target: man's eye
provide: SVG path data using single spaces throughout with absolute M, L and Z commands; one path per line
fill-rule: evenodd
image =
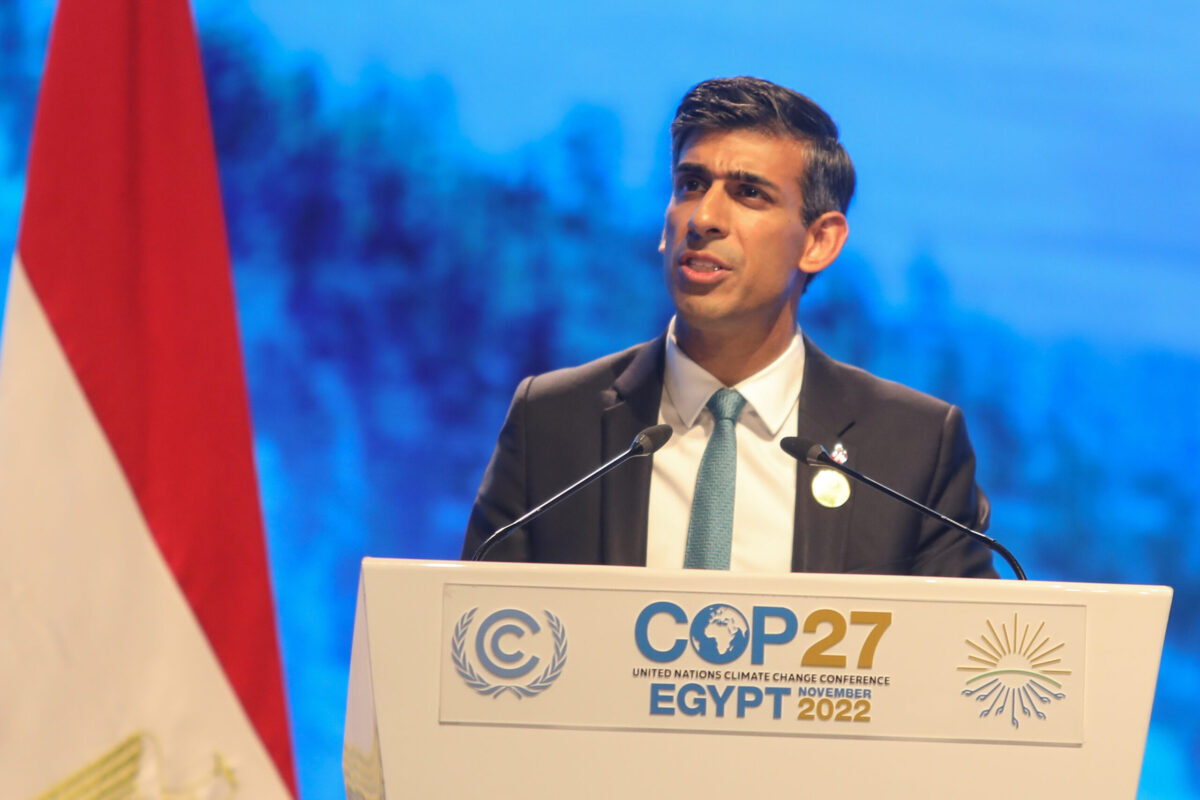
M 738 190 L 738 194 L 743 197 L 750 198 L 764 198 L 767 196 L 758 187 L 751 184 L 742 184 Z
M 696 178 L 685 178 L 680 180 L 678 185 L 679 191 L 687 193 L 697 191 L 701 189 L 702 185 L 700 180 Z

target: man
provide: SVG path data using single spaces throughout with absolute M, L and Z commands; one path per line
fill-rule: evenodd
M 870 490 L 849 487 L 839 475 L 797 462 L 778 447 L 787 435 L 823 444 L 846 463 L 979 530 L 987 526 L 988 504 L 974 482 L 974 456 L 958 408 L 829 359 L 802 335 L 797 324 L 797 308 L 808 281 L 834 261 L 847 238 L 846 212 L 855 186 L 854 170 L 829 116 L 808 98 L 769 82 L 744 77 L 706 81 L 685 94 L 672 125 L 673 187 L 661 239 L 665 280 L 677 313 L 661 338 L 585 365 L 525 379 L 518 388 L 472 513 L 463 549 L 467 557 L 487 535 L 629 446 L 637 431 L 657 423 L 671 424 L 674 436 L 654 457 L 629 462 L 506 539 L 490 556 L 498 560 L 717 568 L 764 572 L 815 571 L 994 577 L 990 553 L 978 543 Z

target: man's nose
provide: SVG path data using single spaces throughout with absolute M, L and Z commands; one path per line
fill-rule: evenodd
M 710 188 L 698 202 L 691 215 L 688 222 L 688 234 L 690 238 L 721 238 L 727 233 L 727 205 L 724 193 L 714 186 Z

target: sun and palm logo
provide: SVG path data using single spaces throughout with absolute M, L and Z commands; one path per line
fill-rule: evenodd
M 1020 628 L 1018 616 L 1014 613 L 1011 632 L 1006 623 L 1002 623 L 998 633 L 992 619 L 987 621 L 987 631 L 981 633 L 976 640 L 967 639 L 969 665 L 957 667 L 958 671 L 976 673 L 966 679 L 963 695 L 987 705 L 978 716 L 1004 718 L 1006 710 L 1014 730 L 1020 727 L 1019 711 L 1023 717 L 1043 720 L 1047 718 L 1044 708 L 1054 701 L 1064 699 L 1063 684 L 1056 676 L 1071 675 L 1071 670 L 1062 668 L 1062 652 L 1065 642 L 1052 643 L 1050 634 L 1043 637 L 1044 621 L 1030 634 L 1031 622 Z

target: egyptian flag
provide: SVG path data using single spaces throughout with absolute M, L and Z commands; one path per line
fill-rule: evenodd
M 0 796 L 7 798 L 289 798 L 295 790 L 275 623 L 252 453 L 248 403 L 241 363 L 230 268 L 198 47 L 187 0 L 61 0 L 52 32 L 33 132 L 24 209 L 8 288 L 0 358 Z

